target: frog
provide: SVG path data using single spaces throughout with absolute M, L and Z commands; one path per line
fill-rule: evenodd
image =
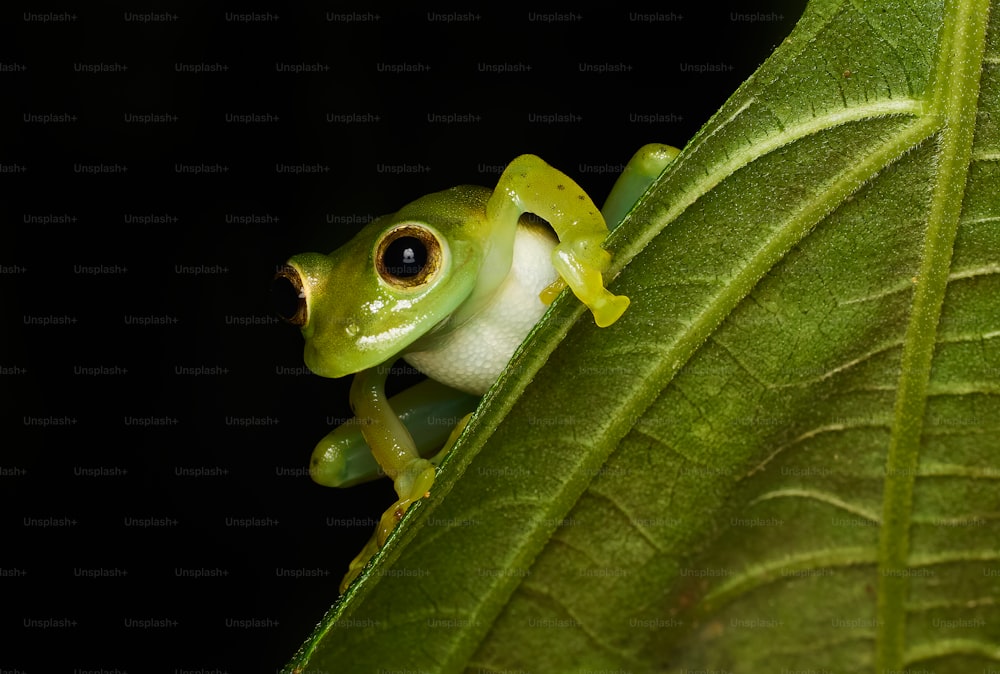
M 612 259 L 603 245 L 606 238 L 679 151 L 671 146 L 653 143 L 639 148 L 618 178 L 602 209 L 569 177 L 534 154 L 519 155 L 506 166 L 493 189 L 465 184 L 418 198 L 393 213 L 372 220 L 349 241 L 328 255 L 310 252 L 293 255 L 276 271 L 274 293 L 285 300 L 278 313 L 303 333 L 305 365 L 316 375 L 333 378 L 354 375 L 349 396 L 355 418 L 326 435 L 315 447 L 310 462 L 310 477 L 323 486 L 347 487 L 384 475 L 392 479 L 397 499 L 381 516 L 374 535 L 350 566 L 339 588 L 343 593 L 382 546 L 413 504 L 430 496 L 438 465 L 458 438 L 479 401 L 498 378 L 514 353 L 557 295 L 567 289 L 589 310 L 598 328 L 612 327 L 628 308 L 630 299 L 607 290 L 603 277 Z M 392 365 L 401 358 L 429 378 L 389 399 L 384 391 Z M 457 420 L 455 424 L 441 424 L 440 418 Z

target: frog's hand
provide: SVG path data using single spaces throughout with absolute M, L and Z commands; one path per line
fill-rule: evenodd
M 433 457 L 429 461 L 432 467 L 428 468 L 422 465 L 411 465 L 413 483 L 408 487 L 410 496 L 406 498 L 401 496 L 400 500 L 391 508 L 384 513 L 375 535 L 380 547 L 384 544 L 386 540 L 411 503 L 428 495 L 435 477 L 435 467 L 439 464 L 457 441 L 472 416 L 470 412 L 459 421 L 452 430 L 443 448 Z
M 426 496 L 434 480 L 434 467 L 428 463 L 429 469 L 419 470 L 417 478 L 413 484 L 415 496 L 406 498 L 402 498 L 383 514 L 375 531 L 362 550 L 352 561 L 347 572 L 341 581 L 339 588 L 342 594 L 381 548 L 411 503 L 422 497 Z
M 408 430 L 420 455 L 428 459 L 448 442 L 448 432 L 478 405 L 479 398 L 429 379 L 421 382 L 390 398 L 388 402 Z M 384 475 L 365 440 L 361 428 L 362 423 L 357 417 L 330 432 L 315 446 L 310 463 L 310 475 L 317 484 L 332 487 L 347 487 L 366 482 Z
M 351 583 L 361 572 L 364 567 L 378 551 L 395 524 L 395 519 L 387 519 L 388 511 L 383 517 L 376 531 L 362 550 L 352 561 L 347 572 L 340 583 L 340 592 L 343 594 Z M 441 450 L 429 460 L 436 466 L 440 463 L 455 444 L 471 418 L 471 412 L 463 417 L 454 427 Z M 395 395 L 392 400 L 400 397 Z M 407 390 L 419 387 L 418 385 Z
M 402 518 L 411 504 L 428 495 L 435 478 L 435 466 L 419 454 L 411 436 L 389 403 L 384 390 L 385 380 L 389 372 L 389 363 L 356 373 L 350 394 L 353 409 L 358 418 L 364 420 L 361 426 L 362 433 L 381 470 L 393 480 L 398 500 L 383 513 L 377 532 L 377 544 L 381 547 L 397 524 Z
M 632 157 L 615 183 L 602 209 L 602 213 L 609 229 L 615 229 L 663 170 L 680 152 L 677 148 L 663 144 L 653 143 L 642 146 Z
M 420 494 L 412 498 L 401 499 L 383 514 L 375 531 L 364 547 L 352 561 L 338 588 L 342 594 L 381 548 L 411 503 L 426 495 L 433 482 L 434 476 L 434 470 L 432 465 L 429 470 L 421 471 L 420 476 L 415 483 L 415 488 Z
M 420 456 L 412 437 L 389 403 L 383 386 L 390 370 L 390 362 L 385 364 L 357 372 L 353 381 L 350 393 L 351 405 L 356 415 L 362 422 L 360 426 L 364 437 L 382 471 L 392 479 L 401 503 L 409 503 L 419 498 L 427 491 L 423 474 L 429 470 L 432 476 L 434 469 L 430 462 Z
M 615 322 L 628 306 L 628 298 L 611 294 L 603 285 L 602 273 L 610 264 L 610 256 L 601 246 L 608 232 L 603 217 L 588 195 L 575 182 L 534 155 L 521 155 L 513 160 L 501 176 L 495 190 L 486 205 L 487 219 L 501 227 L 507 224 L 512 228 L 523 213 L 530 212 L 548 221 L 561 241 L 553 251 L 553 264 L 563 281 L 592 312 L 598 325 L 604 327 Z M 558 289 L 558 282 L 551 287 L 553 292 Z M 543 300 L 553 293 L 543 293 Z

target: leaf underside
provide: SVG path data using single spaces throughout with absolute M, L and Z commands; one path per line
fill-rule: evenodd
M 338 602 L 292 662 L 289 671 L 651 671 L 720 670 L 758 672 L 819 667 L 838 672 L 919 670 L 962 673 L 1000 668 L 1000 12 L 979 0 L 900 2 L 812 1 L 793 33 L 698 134 L 609 240 L 618 274 L 611 289 L 632 299 L 632 306 L 612 328 L 596 329 L 572 297 L 560 297 L 483 403 L 460 443 L 444 463 L 431 497 L 413 508 L 365 577 Z

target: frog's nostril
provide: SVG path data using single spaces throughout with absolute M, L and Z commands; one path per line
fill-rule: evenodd
M 274 309 L 279 316 L 291 324 L 300 326 L 306 324 L 308 316 L 307 306 L 301 278 L 297 270 L 289 265 L 284 265 L 276 274 L 272 282 L 271 291 L 271 299 Z

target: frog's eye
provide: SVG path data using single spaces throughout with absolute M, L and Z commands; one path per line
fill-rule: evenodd
M 443 245 L 436 234 L 426 227 L 415 223 L 409 223 L 394 228 L 386 233 L 378 243 L 375 250 L 375 268 L 380 277 L 394 289 L 407 289 L 426 284 L 435 278 L 442 265 Z
M 299 326 L 305 325 L 308 319 L 307 305 L 300 275 L 294 267 L 285 264 L 276 274 L 272 282 L 271 291 L 271 299 L 275 310 L 281 318 L 294 325 Z

